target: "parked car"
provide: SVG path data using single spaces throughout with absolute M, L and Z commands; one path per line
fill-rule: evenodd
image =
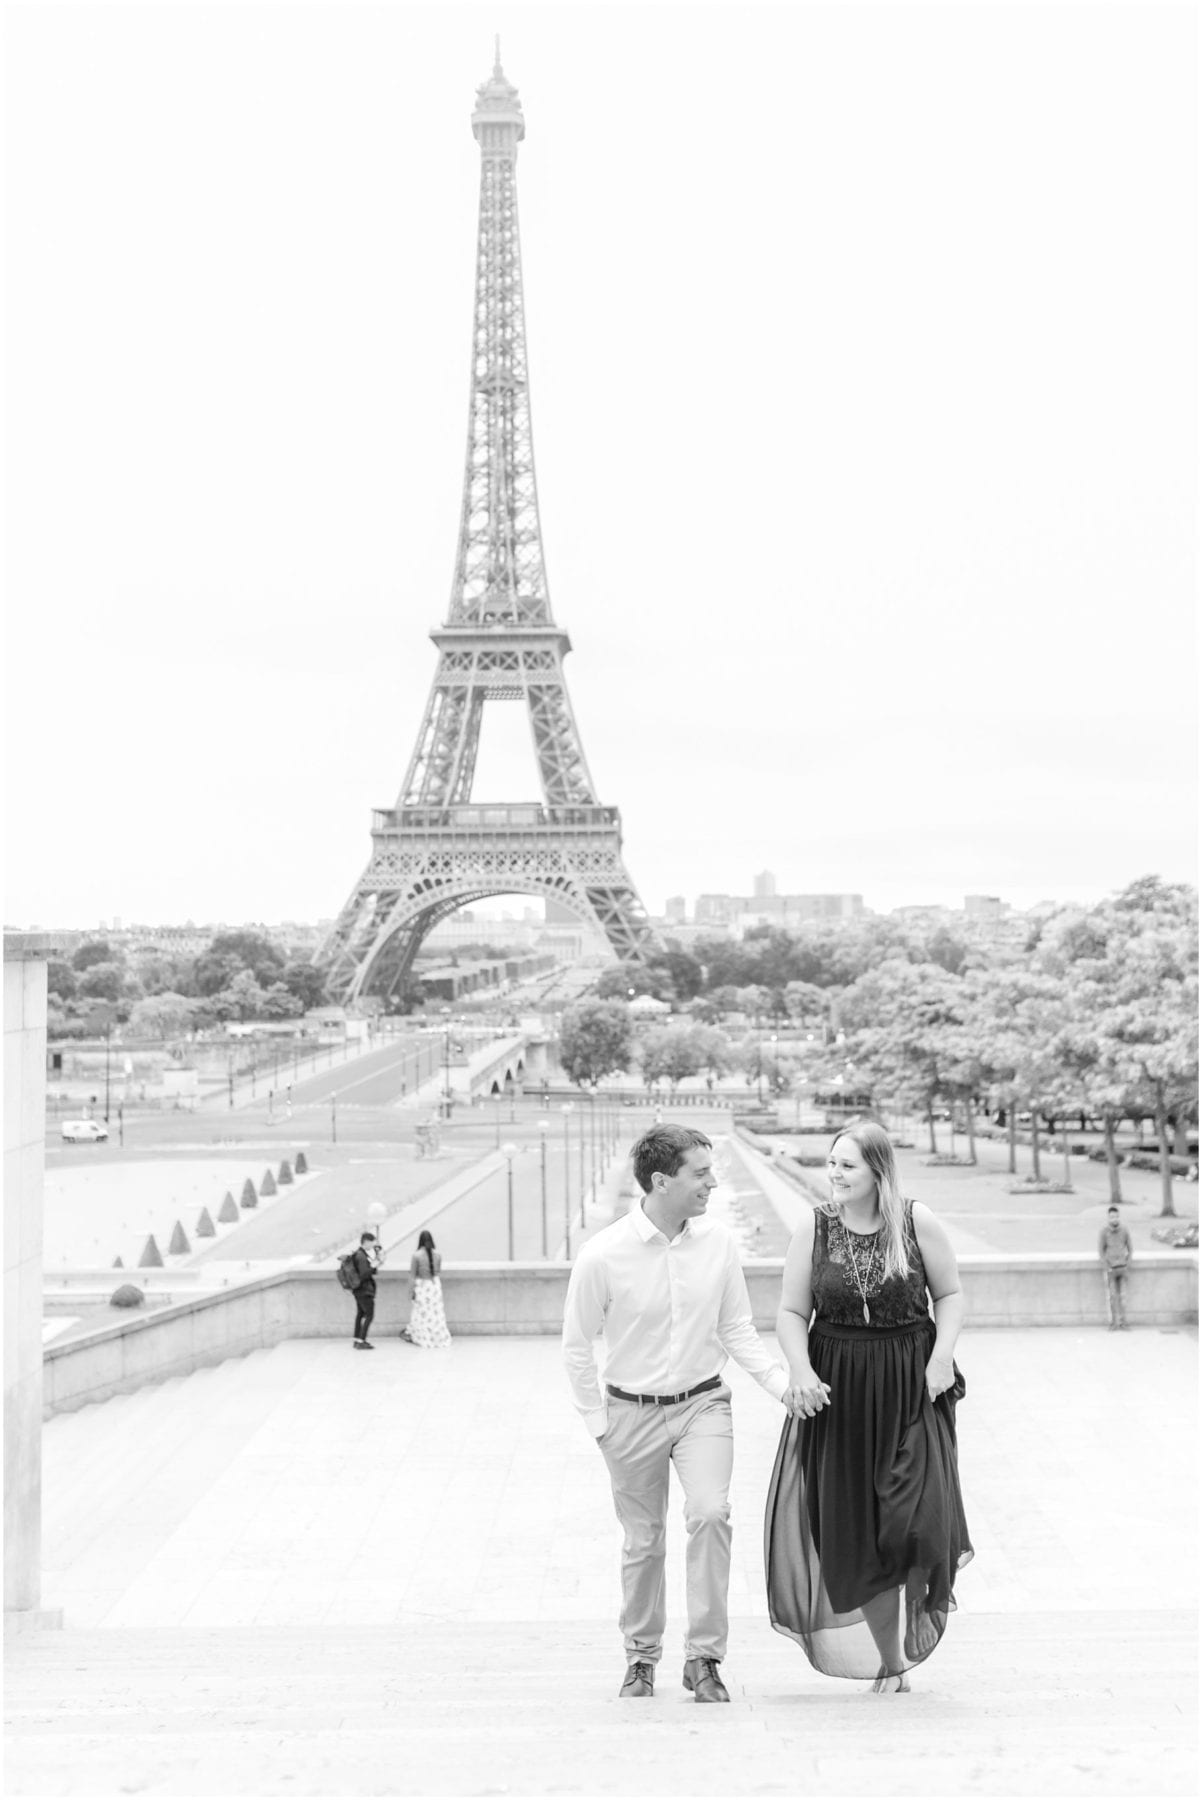
M 66 1142 L 89 1142 L 106 1141 L 109 1135 L 106 1125 L 97 1121 L 86 1119 L 63 1121 L 61 1128 L 61 1139 Z

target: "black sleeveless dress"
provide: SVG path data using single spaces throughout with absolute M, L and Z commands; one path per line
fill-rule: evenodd
M 909 1201 L 904 1210 L 910 1267 L 905 1278 L 883 1278 L 884 1230 L 870 1236 L 848 1233 L 836 1212 L 817 1211 L 812 1268 L 814 1311 L 808 1338 L 813 1369 L 831 1388 L 831 1403 L 813 1418 L 786 1420 L 766 1501 L 765 1554 L 769 1615 L 774 1628 L 798 1641 L 814 1668 L 833 1676 L 874 1680 L 882 1671 L 882 1654 L 861 1609 L 878 1596 L 895 1594 L 903 1656 L 893 1675 L 924 1661 L 945 1630 L 956 1572 L 973 1557 L 959 1487 L 954 1408 L 966 1389 L 958 1367 L 952 1388 L 930 1402 L 924 1372 L 936 1335 Z M 921 1653 L 911 1634 L 917 1609 L 928 1615 L 938 1634 Z

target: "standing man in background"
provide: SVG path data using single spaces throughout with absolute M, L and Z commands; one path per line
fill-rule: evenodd
M 1110 1330 L 1127 1330 L 1128 1326 L 1125 1310 L 1125 1294 L 1127 1275 L 1132 1256 L 1132 1240 L 1126 1227 L 1122 1225 L 1119 1207 L 1112 1203 L 1108 1209 L 1107 1222 L 1100 1234 L 1098 1248 L 1106 1279 Z
M 666 1623 L 665 1549 L 670 1467 L 675 1467 L 685 1493 L 687 1620 L 683 1682 L 699 1703 L 729 1702 L 718 1668 L 726 1653 L 731 1536 L 729 1494 L 733 1455 L 730 1391 L 719 1373 L 731 1355 L 777 1400 L 785 1400 L 788 1372 L 766 1351 L 757 1334 L 735 1240 L 727 1229 L 703 1217 L 715 1183 L 710 1140 L 698 1130 L 658 1123 L 635 1144 L 631 1159 L 643 1200 L 582 1246 L 570 1276 L 562 1340 L 573 1399 L 608 1466 L 616 1512 L 623 1529 L 621 1626 L 628 1665 L 619 1697 L 651 1697 Z M 599 1382 L 593 1344 L 599 1335 L 604 1339 L 604 1394 Z
M 354 1348 L 374 1350 L 375 1346 L 368 1342 L 368 1332 L 374 1316 L 376 1289 L 375 1276 L 385 1257 L 374 1232 L 365 1231 L 361 1235 L 360 1244 L 351 1259 L 360 1279 L 354 1290 L 357 1307 L 354 1330 Z

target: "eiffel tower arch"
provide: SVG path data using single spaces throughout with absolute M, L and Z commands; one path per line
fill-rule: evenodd
M 371 859 L 317 956 L 331 994 L 345 1003 L 394 993 L 429 931 L 461 905 L 514 892 L 552 898 L 602 933 L 620 960 L 637 965 L 659 946 L 622 858 L 619 811 L 598 803 L 562 669 L 571 641 L 552 616 L 544 564 L 533 454 L 516 190 L 516 160 L 525 127 L 518 93 L 501 69 L 499 49 L 491 78 L 479 88 L 471 125 L 482 152 L 467 453 L 454 580 L 445 624 L 430 634 L 439 654 L 437 668 L 409 767 L 394 807 L 373 813 Z M 485 704 L 508 702 L 526 706 L 542 793 L 542 804 L 473 805 L 471 798 Z

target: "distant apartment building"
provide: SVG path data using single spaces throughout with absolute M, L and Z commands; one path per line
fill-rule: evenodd
M 687 903 L 684 896 L 672 896 L 665 901 L 665 918 L 669 924 L 683 924 L 687 922 Z
M 998 896 L 984 895 L 966 895 L 964 899 L 964 912 L 968 917 L 981 919 L 998 919 L 1009 909 Z
M 749 896 L 703 894 L 698 897 L 694 915 L 696 926 L 724 927 L 738 935 L 759 925 L 774 924 L 790 929 L 814 922 L 853 920 L 865 914 L 863 896 L 858 894 L 834 894 L 782 895 L 771 891 Z M 756 878 L 757 884 L 776 879 L 766 874 Z
M 734 922 L 750 904 L 746 899 L 725 894 L 703 894 L 698 896 L 693 916 L 697 925 L 728 925 Z
M 774 897 L 776 893 L 776 877 L 772 872 L 764 871 L 753 877 L 753 897 L 757 900 Z

